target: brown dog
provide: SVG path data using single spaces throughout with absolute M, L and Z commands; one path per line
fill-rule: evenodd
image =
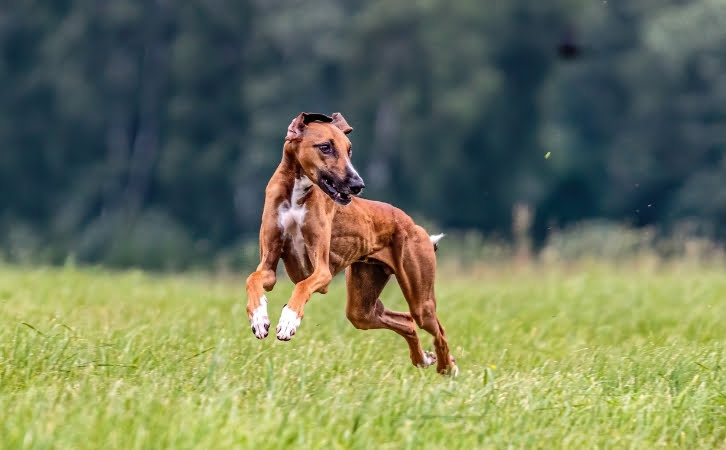
M 267 185 L 260 235 L 260 265 L 247 279 L 247 312 L 255 335 L 259 340 L 267 336 L 270 323 L 267 313 L 267 301 L 264 291 L 271 291 L 276 281 L 276 269 L 280 257 L 295 286 L 290 299 L 283 309 L 276 331 L 278 340 L 290 340 L 300 324 L 306 303 L 314 292 L 326 293 L 332 277 L 346 268 L 347 300 L 346 315 L 356 328 L 363 329 L 388 328 L 403 336 L 409 345 L 411 360 L 415 366 L 426 367 L 436 362 L 438 372 L 456 374 L 458 370 L 450 354 L 444 330 L 437 317 L 434 290 L 436 242 L 444 235 L 430 236 L 405 213 L 389 204 L 356 198 L 364 187 L 363 181 L 351 164 L 351 144 L 346 135 L 353 130 L 340 113 L 329 116 L 304 112 L 292 121 L 288 129 L 281 162 Z M 389 311 L 378 298 L 391 274 L 395 274 L 411 313 Z M 416 324 L 434 336 L 435 354 L 423 351 L 415 328 Z

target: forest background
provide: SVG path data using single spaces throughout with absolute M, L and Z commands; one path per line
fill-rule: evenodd
M 528 252 L 557 248 L 563 256 L 572 245 L 631 249 L 645 246 L 676 254 L 688 246 L 659 244 L 705 239 L 716 249 L 726 230 L 726 95 L 726 8 L 722 0 L 641 0 L 628 2 L 567 0 L 448 1 L 212 0 L 177 2 L 170 0 L 27 0 L 0 5 L 0 245 L 3 260 L 60 263 L 70 258 L 81 262 L 162 269 L 222 265 L 233 267 L 254 264 L 264 187 L 280 159 L 285 127 L 299 111 L 342 112 L 355 129 L 353 161 L 368 185 L 363 196 L 397 204 L 433 231 L 453 234 L 451 248 L 479 259 L 487 242 L 499 242 L 501 248 L 525 247 Z

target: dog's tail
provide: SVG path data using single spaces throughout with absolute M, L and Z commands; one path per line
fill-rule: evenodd
M 445 236 L 444 232 L 436 235 L 430 235 L 429 237 L 430 241 L 433 245 L 435 252 L 438 248 L 438 242 Z

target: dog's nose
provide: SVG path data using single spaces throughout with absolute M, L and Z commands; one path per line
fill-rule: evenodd
M 360 193 L 365 187 L 365 185 L 363 181 L 359 176 L 358 178 L 353 180 L 350 184 L 349 187 L 351 194 L 356 195 L 360 194 Z

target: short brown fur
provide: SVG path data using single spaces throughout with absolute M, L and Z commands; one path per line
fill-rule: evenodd
M 260 235 L 260 264 L 247 280 L 247 313 L 251 321 L 266 291 L 273 290 L 278 262 L 281 258 L 289 276 L 296 285 L 286 306 L 302 320 L 305 304 L 314 292 L 326 293 L 332 277 L 345 269 L 347 289 L 346 315 L 355 327 L 361 329 L 387 328 L 403 336 L 408 344 L 412 363 L 422 368 L 436 361 L 438 373 L 453 374 L 458 370 L 450 354 L 444 329 L 437 317 L 434 284 L 436 265 L 435 250 L 428 234 L 401 210 L 385 203 L 350 196 L 349 205 L 339 204 L 320 187 L 322 173 L 344 178 L 346 169 L 350 168 L 350 142 L 346 134 L 352 130 L 343 117 L 337 113 L 329 120 L 305 122 L 312 115 L 301 114 L 291 123 L 283 149 L 283 159 L 267 185 Z M 304 258 L 297 256 L 278 223 L 280 205 L 290 201 L 295 180 L 307 176 L 314 184 L 298 203 L 306 209 L 301 231 L 305 250 Z M 390 276 L 394 274 L 409 306 L 410 312 L 394 312 L 385 308 L 379 297 Z M 415 324 L 434 336 L 435 357 L 422 349 Z M 323 155 L 317 145 L 329 141 L 337 152 L 335 157 Z M 269 324 L 265 307 L 265 328 L 252 329 L 259 338 L 266 337 Z

